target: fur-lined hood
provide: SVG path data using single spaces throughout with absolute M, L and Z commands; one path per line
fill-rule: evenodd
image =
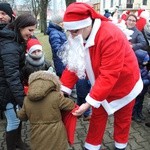
M 46 95 L 53 91 L 60 91 L 60 87 L 61 83 L 59 80 L 59 78 L 55 75 L 48 71 L 39 71 L 32 73 L 29 77 L 29 87 L 27 97 L 32 101 L 36 101 L 41 100 L 45 97 L 48 96 Z

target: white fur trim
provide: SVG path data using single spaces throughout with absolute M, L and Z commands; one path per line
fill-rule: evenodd
M 90 144 L 86 142 L 85 141 L 84 147 L 90 150 L 100 150 L 101 145 L 97 145 L 97 146 Z
M 97 33 L 99 28 L 100 28 L 101 24 L 101 20 L 99 19 L 95 19 L 91 33 L 85 45 L 86 51 L 85 50 L 86 54 L 85 60 L 86 66 L 86 72 L 90 81 L 91 85 L 94 85 L 95 81 L 95 78 L 91 64 L 91 61 L 88 47 L 90 47 L 94 45 L 95 44 L 94 41 L 96 34 Z
M 86 52 L 85 61 L 86 68 L 86 72 L 90 81 L 91 85 L 94 85 L 95 82 L 95 78 L 91 64 L 90 53 L 89 55 L 89 50 L 84 51 Z
M 127 144 L 128 143 L 121 143 L 115 142 L 115 147 L 121 149 L 126 148 Z
M 64 29 L 69 30 L 75 30 L 87 27 L 91 25 L 92 24 L 92 20 L 89 16 L 88 18 L 82 20 L 76 21 L 64 22 L 63 21 Z
M 95 41 L 95 37 L 101 25 L 101 20 L 99 19 L 95 19 L 92 29 L 92 30 L 88 39 L 87 40 L 86 45 L 85 43 L 85 48 L 87 48 L 93 46 L 95 44 L 94 39 Z
M 94 99 L 91 97 L 90 97 L 89 93 L 86 97 L 86 101 L 91 105 L 96 108 L 99 108 L 101 106 L 102 102 Z
M 41 50 L 42 52 L 42 46 L 38 44 L 37 45 L 33 45 L 28 51 L 29 54 L 30 52 L 30 54 L 36 50 Z
M 142 91 L 143 87 L 143 83 L 141 77 L 137 82 L 134 87 L 129 94 L 119 99 L 113 100 L 112 102 L 108 103 L 107 100 L 100 101 L 102 102 L 96 100 L 92 98 L 88 95 L 87 94 L 86 100 L 87 102 L 93 106 L 93 107 L 98 108 L 102 105 L 108 114 L 109 115 L 113 114 L 115 112 L 123 107 L 129 103 L 134 99 L 136 98 L 138 94 Z
M 147 20 L 150 16 L 148 11 L 142 11 L 140 15 L 140 17 L 141 17 Z
M 66 87 L 66 86 L 61 85 L 61 91 L 65 92 L 70 95 L 72 91 L 71 89 Z

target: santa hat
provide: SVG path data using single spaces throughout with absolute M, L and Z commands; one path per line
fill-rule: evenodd
M 146 10 L 142 9 L 139 9 L 137 13 L 137 16 L 140 17 L 141 13 Z
M 35 66 L 39 66 L 43 64 L 44 62 L 44 56 L 42 48 L 42 46 L 38 40 L 39 39 L 33 38 L 32 38 L 28 40 L 27 43 L 27 47 L 26 51 L 27 53 L 26 57 L 26 61 L 30 63 L 31 65 Z M 40 52 L 38 56 L 37 54 L 36 56 L 32 54 L 35 50 L 36 51 L 37 50 L 41 50 L 41 54 Z
M 144 9 L 139 9 L 135 14 L 139 20 L 140 17 L 146 19 L 149 17 L 149 12 Z
M 75 3 L 71 3 L 67 8 L 63 19 L 64 27 L 67 30 L 74 30 L 84 28 L 90 26 L 92 23 L 92 19 L 94 19 L 98 18 L 102 20 L 108 20 L 106 21 L 110 20 L 105 17 L 97 13 L 91 6 L 86 3 L 78 2 L 73 2 Z
M 32 54 L 32 52 L 34 52 L 36 50 L 41 50 L 42 52 L 42 46 L 38 40 L 39 39 L 34 38 L 30 38 L 27 42 L 27 47 L 26 52 L 30 54 Z

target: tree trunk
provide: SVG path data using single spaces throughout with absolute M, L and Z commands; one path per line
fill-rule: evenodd
M 67 6 L 72 3 L 77 1 L 75 0 L 66 0 L 66 6 Z
M 47 25 L 47 12 L 48 0 L 41 0 L 41 5 L 40 16 L 40 20 L 41 32 L 45 33 L 43 34 L 46 35 Z

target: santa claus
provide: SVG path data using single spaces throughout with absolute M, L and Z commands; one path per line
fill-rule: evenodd
M 84 146 L 86 150 L 98 150 L 101 148 L 103 136 L 105 129 L 107 123 L 108 115 L 114 114 L 114 132 L 115 148 L 116 150 L 125 149 L 127 145 L 130 127 L 131 122 L 132 110 L 136 96 L 142 91 L 143 85 L 140 75 L 139 69 L 136 57 L 125 35 L 119 28 L 106 18 L 96 12 L 92 7 L 85 3 L 76 2 L 69 5 L 66 10 L 63 21 L 65 29 L 69 31 L 71 36 L 70 37 L 71 41 L 68 41 L 68 48 L 65 52 L 65 60 L 67 67 L 63 73 L 61 78 L 62 86 L 62 92 L 70 94 L 71 90 L 78 79 L 87 76 L 92 84 L 92 88 L 86 98 L 86 103 L 82 104 L 73 114 L 77 116 L 83 113 L 92 105 L 92 114 L 89 128 L 87 137 Z M 78 55 L 77 57 L 74 55 Z

